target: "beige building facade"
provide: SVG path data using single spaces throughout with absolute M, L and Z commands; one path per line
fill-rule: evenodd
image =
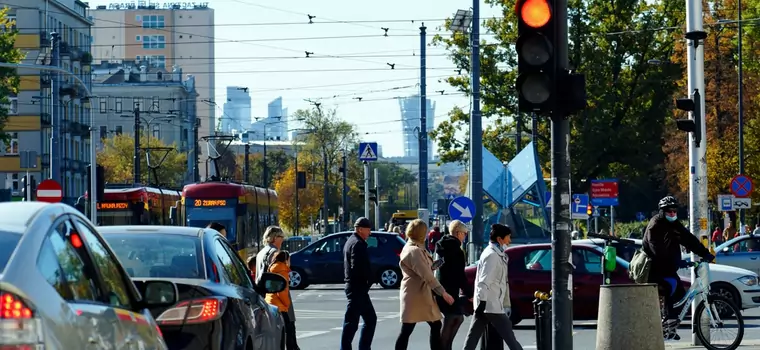
M 214 11 L 205 3 L 160 3 L 142 1 L 129 3 L 116 3 L 91 9 L 90 14 L 94 23 L 92 28 L 93 44 L 93 65 L 104 63 L 120 63 L 126 61 L 135 61 L 150 67 L 170 68 L 175 65 L 183 68 L 183 73 L 194 76 L 197 95 L 196 106 L 197 116 L 201 121 L 198 133 L 199 137 L 212 135 L 215 128 L 215 118 L 216 106 L 212 103 L 215 99 L 214 32 Z M 199 171 L 203 179 L 207 171 L 206 166 L 207 150 L 202 146 L 199 153 Z

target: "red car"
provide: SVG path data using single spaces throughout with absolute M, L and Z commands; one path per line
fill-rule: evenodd
M 508 273 L 512 311 L 511 317 L 513 324 L 518 324 L 521 320 L 533 318 L 533 307 L 534 295 L 535 291 L 549 292 L 551 288 L 552 265 L 551 244 L 532 244 L 509 247 L 506 251 L 509 258 L 509 269 Z M 599 291 L 602 280 L 601 268 L 602 248 L 594 245 L 574 244 L 572 248 L 572 261 L 575 268 L 572 276 L 573 296 L 573 316 L 575 320 L 596 320 L 598 311 Z M 628 276 L 628 262 L 618 257 L 617 269 L 612 275 L 612 284 L 627 284 L 632 283 Z M 477 266 L 471 265 L 465 269 L 466 275 L 470 283 L 474 283 Z M 688 281 L 682 279 L 687 289 L 690 285 Z

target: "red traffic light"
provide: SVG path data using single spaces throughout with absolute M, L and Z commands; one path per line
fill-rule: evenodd
M 552 18 L 551 8 L 547 0 L 525 0 L 519 8 L 519 11 L 518 15 L 523 22 L 530 27 L 535 28 L 540 28 L 546 25 Z

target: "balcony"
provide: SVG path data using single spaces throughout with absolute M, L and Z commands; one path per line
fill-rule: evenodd
M 92 54 L 89 52 L 84 51 L 82 55 L 81 62 L 82 65 L 86 65 L 88 66 L 92 64 L 93 58 Z
M 48 153 L 44 153 L 40 155 L 41 159 L 41 163 L 42 167 L 50 168 L 50 154 Z
M 69 157 L 64 157 L 62 160 L 62 168 L 65 170 L 72 169 L 72 163 L 73 163 L 72 159 L 68 158 Z
M 51 127 L 52 125 L 52 119 L 50 113 L 45 112 L 41 112 L 43 113 L 40 113 L 41 126 L 47 128 Z
M 89 136 L 89 126 L 78 122 L 71 122 L 69 126 L 71 132 L 73 136 L 78 136 L 82 137 Z
M 49 33 L 45 31 L 40 31 L 39 34 L 39 39 L 40 37 L 39 43 L 41 48 L 44 47 L 48 47 L 48 49 L 51 45 L 51 38 L 50 33 Z
M 40 74 L 40 87 L 43 88 L 50 88 L 51 86 L 52 79 L 50 75 L 48 74 L 43 74 Z
M 72 160 L 71 162 L 72 168 L 75 172 L 79 172 L 82 167 L 82 161 L 78 160 Z
M 82 60 L 84 51 L 77 47 L 71 47 L 69 48 L 70 54 L 69 54 L 71 62 L 72 61 L 80 61 Z
M 62 55 L 70 56 L 71 55 L 71 51 L 69 46 L 67 42 L 63 41 L 62 40 L 59 44 L 59 54 Z

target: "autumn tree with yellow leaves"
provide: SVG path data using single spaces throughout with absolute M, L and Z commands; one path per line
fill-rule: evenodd
M 186 172 L 187 162 L 187 154 L 176 150 L 176 145 L 167 145 L 160 140 L 144 133 L 141 137 L 141 147 L 170 147 L 175 149 L 168 153 L 156 171 L 157 179 L 148 166 L 145 152 L 151 152 L 151 165 L 156 167 L 167 151 L 148 151 L 143 149 L 141 153 L 141 180 L 142 184 L 148 184 L 148 175 L 150 171 L 150 186 L 175 187 L 181 187 Z M 105 182 L 110 183 L 129 183 L 133 182 L 134 136 L 126 134 L 120 134 L 112 137 L 103 139 L 103 148 L 97 155 L 97 163 L 103 166 L 105 171 Z

